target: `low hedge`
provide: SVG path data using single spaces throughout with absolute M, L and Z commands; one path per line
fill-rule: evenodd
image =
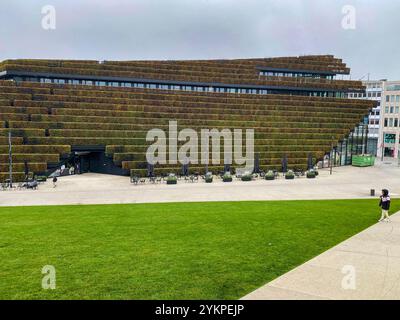
M 23 182 L 25 179 L 25 174 L 22 172 L 13 172 L 12 176 L 13 180 L 13 183 Z M 7 172 L 0 172 L 0 182 L 2 183 L 9 179 L 9 173 Z
M 288 170 L 285 174 L 285 179 L 290 179 L 288 180 L 294 179 L 295 176 L 293 171 L 292 170 Z
M 271 170 L 269 170 L 265 175 L 265 180 L 274 180 L 275 178 L 275 173 Z
M 245 173 L 245 174 L 241 176 L 241 181 L 250 181 L 254 178 L 253 177 L 251 173 Z
M 307 179 L 308 178 L 312 178 L 311 179 L 316 177 L 316 174 L 314 170 L 308 170 L 306 174 Z
M 222 177 L 223 182 L 232 182 L 233 179 L 231 174 L 229 172 L 225 172 Z
M 90 110 L 94 109 L 99 110 L 128 111 L 145 112 L 178 113 L 194 113 L 211 115 L 216 114 L 228 114 L 246 116 L 250 114 L 260 116 L 270 116 L 272 112 L 283 112 L 287 113 L 296 112 L 307 112 L 313 115 L 316 114 L 320 115 L 327 114 L 333 115 L 337 117 L 338 112 L 342 116 L 353 114 L 354 116 L 366 111 L 352 108 L 347 108 L 346 113 L 342 113 L 343 110 L 337 107 L 326 107 L 322 108 L 318 106 L 310 105 L 305 105 L 299 106 L 294 104 L 289 101 L 284 105 L 279 105 L 274 101 L 267 101 L 261 105 L 249 104 L 242 104 L 240 108 L 224 103 L 189 103 L 182 105 L 175 101 L 155 100 L 151 99 L 147 100 L 140 99 L 131 104 L 93 103 L 70 102 L 62 101 L 47 101 L 15 100 L 13 106 L 20 107 L 33 107 L 56 108 L 80 109 Z M 4 106 L 10 106 L 9 100 L 2 100 Z
M 52 153 L 67 154 L 71 152 L 71 146 L 67 145 L 13 145 L 12 149 L 14 153 Z M 8 146 L 4 146 L 0 145 L 0 153 L 8 153 Z
M 204 179 L 206 183 L 212 183 L 213 181 L 213 174 L 211 172 L 207 172 L 205 175 Z
M 43 129 L 34 129 L 30 128 L 20 129 L 13 129 L 15 128 L 9 129 L 4 129 L 0 128 L 0 136 L 8 136 L 10 131 L 12 131 L 11 132 L 13 136 L 26 137 L 33 136 L 31 137 L 40 136 L 45 136 L 45 130 Z
M 11 140 L 13 145 L 21 145 L 23 142 L 23 138 L 21 137 L 12 137 L 12 139 Z M 4 136 L 0 136 L 0 145 L 7 146 L 8 146 L 9 140 L 9 138 Z
M 29 162 L 28 164 L 28 168 L 30 172 L 43 172 L 47 170 L 47 163 L 37 163 Z M 16 172 L 24 172 L 25 168 L 25 164 L 23 163 L 13 163 L 13 171 Z M 9 167 L 8 163 L 1 163 L 0 166 L 0 172 L 7 172 L 9 171 Z
M 177 184 L 177 178 L 175 174 L 171 173 L 172 174 L 169 174 L 166 180 L 166 182 L 168 185 L 173 184 Z
M 58 162 L 60 161 L 59 157 L 60 158 L 59 154 L 23 154 L 13 153 L 12 156 L 13 161 L 18 162 L 22 162 L 26 161 L 31 162 Z M 9 160 L 9 155 L 7 154 L 0 154 L 0 162 L 7 163 Z

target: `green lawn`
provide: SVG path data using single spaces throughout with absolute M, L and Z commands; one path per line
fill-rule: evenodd
M 69 206 L 56 206 L 0 208 L 0 299 L 237 299 L 378 221 L 379 213 L 377 200 L 329 200 L 323 201 L 212 202 L 198 203 Z M 41 270 L 44 265 L 54 265 L 57 273 L 57 289 L 44 291 L 41 286 L 42 277 Z M 394 201 L 391 213 L 400 210 L 400 202 Z

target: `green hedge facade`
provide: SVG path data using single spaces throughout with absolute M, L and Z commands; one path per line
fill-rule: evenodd
M 146 171 L 145 153 L 149 144 L 145 139 L 147 132 L 155 127 L 168 131 L 168 123 L 172 120 L 178 122 L 178 129 L 191 128 L 199 133 L 201 129 L 255 129 L 255 151 L 258 155 L 262 170 L 279 169 L 283 155 L 288 157 L 289 166 L 306 169 L 308 154 L 312 155 L 314 160 L 322 158 L 332 145 L 345 138 L 375 104 L 370 101 L 285 95 L 263 95 L 155 90 L 148 89 L 63 85 L 44 83 L 0 81 L 0 171 L 4 177 L 8 169 L 8 133 L 12 131 L 14 148 L 13 152 L 14 168 L 17 173 L 24 170 L 23 162 L 27 161 L 31 172 L 43 172 L 48 163 L 57 163 L 61 156 L 71 153 L 71 146 L 104 146 L 108 157 L 117 165 L 142 176 Z M 172 61 L 110 62 L 100 65 L 94 61 L 30 60 L 7 61 L 0 63 L 0 70 L 15 70 L 115 76 L 134 76 L 140 78 L 230 83 L 261 84 L 272 84 L 329 88 L 362 88 L 361 82 L 319 79 L 297 80 L 255 76 L 255 66 L 282 66 L 312 70 L 346 73 L 348 69 L 340 59 L 328 56 L 242 60 L 208 61 Z M 181 171 L 181 165 L 159 165 L 154 169 L 161 174 Z M 190 164 L 191 172 L 204 172 L 203 166 Z M 223 171 L 223 166 L 210 165 L 210 171 Z M 241 73 L 235 72 L 240 67 Z

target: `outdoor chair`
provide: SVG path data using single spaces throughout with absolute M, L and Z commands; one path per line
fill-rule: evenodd
M 151 183 L 155 184 L 156 182 L 156 178 L 154 177 L 149 177 L 149 179 L 150 183 Z
M 135 183 L 133 184 L 137 185 L 139 181 L 139 177 L 135 176 L 134 176 L 132 177 L 131 178 L 131 183 Z

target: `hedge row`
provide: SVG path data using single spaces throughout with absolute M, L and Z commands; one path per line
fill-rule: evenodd
M 151 128 L 168 125 L 169 121 L 176 119 L 167 119 L 138 118 L 126 117 L 111 117 L 89 116 L 59 115 L 37 115 L 33 114 L 30 120 L 37 122 L 43 121 L 48 122 L 54 121 L 59 122 L 86 122 L 101 123 L 140 124 L 146 124 L 151 126 Z M 284 124 L 288 122 L 297 123 L 303 123 L 305 119 L 300 117 L 281 117 L 270 118 L 268 122 L 258 121 L 226 121 L 222 120 L 212 121 L 203 119 L 179 120 L 178 124 L 179 128 L 191 127 L 214 128 L 218 127 L 227 128 L 257 128 L 269 123 L 279 126 L 278 124 L 280 123 Z M 331 124 L 344 125 L 344 128 L 352 129 L 360 122 L 359 119 L 353 122 L 347 121 L 334 122 L 330 119 L 319 118 L 321 119 L 310 118 L 306 120 L 317 122 L 319 120 L 318 124 Z
M 182 168 L 174 167 L 170 168 L 155 168 L 154 171 L 155 175 L 167 175 L 171 173 L 174 173 L 178 175 L 182 174 Z M 135 176 L 146 177 L 147 175 L 147 169 L 130 169 L 131 176 Z M 201 167 L 197 167 L 189 166 L 189 174 L 192 174 L 196 173 L 204 175 L 206 172 L 205 166 Z M 274 165 L 264 165 L 259 168 L 264 171 L 275 170 L 280 171 L 282 166 Z M 216 174 L 223 171 L 225 169 L 220 166 L 209 166 L 207 171 Z M 300 164 L 288 168 L 292 169 L 296 169 L 307 170 L 307 164 Z M 235 173 L 235 167 L 233 165 L 230 170 Z
M 225 105 L 238 106 L 242 107 L 243 104 L 254 105 L 254 106 L 268 104 L 301 106 L 338 107 L 347 108 L 351 107 L 363 109 L 374 106 L 376 102 L 368 100 L 342 99 L 338 98 L 330 102 L 328 98 L 321 98 L 324 100 L 315 100 L 316 97 L 307 97 L 307 99 L 295 99 L 288 95 L 255 95 L 245 94 L 250 97 L 241 98 L 237 97 L 233 98 L 220 97 L 194 94 L 190 90 L 190 94 L 174 95 L 171 91 L 163 92 L 158 92 L 159 90 L 150 89 L 154 93 L 144 94 L 133 94 L 127 97 L 113 97 L 108 93 L 101 97 L 101 91 L 65 90 L 54 90 L 54 95 L 34 95 L 35 100 L 48 101 L 59 101 L 103 103 L 136 105 L 148 101 L 154 105 L 160 105 L 164 104 L 168 101 L 173 103 L 173 105 L 187 105 L 190 103 L 217 103 Z M 31 100 L 21 98 L 17 100 Z
M 27 66 L 37 66 L 53 68 L 61 67 L 71 69 L 91 69 L 107 71 L 136 71 L 145 72 L 149 70 L 154 70 L 171 73 L 198 73 L 204 75 L 217 73 L 228 76 L 234 74 L 250 74 L 254 75 L 257 65 L 267 63 L 268 67 L 276 67 L 289 66 L 293 68 L 310 70 L 346 72 L 349 69 L 341 62 L 331 60 L 322 62 L 293 60 L 290 61 L 286 60 L 279 62 L 276 60 L 263 60 L 249 59 L 246 61 L 235 60 L 213 61 L 209 60 L 201 61 L 189 61 L 189 64 L 182 61 L 136 61 L 132 62 L 118 61 L 106 61 L 99 65 L 97 61 L 83 62 L 71 61 L 73 62 L 61 61 L 55 63 L 51 61 L 33 61 L 7 60 L 5 64 L 15 64 Z
M 54 144 L 61 145 L 59 144 L 80 145 L 125 145 L 134 145 L 139 144 L 148 145 L 150 144 L 143 139 L 127 138 L 106 138 L 84 137 L 71 137 L 67 138 L 63 137 L 27 137 L 26 139 L 28 144 Z M 320 145 L 329 143 L 332 141 L 331 138 L 327 139 L 295 139 L 289 138 L 287 139 L 255 139 L 255 145 L 290 145 L 297 144 Z
M 122 168 L 126 170 L 139 169 L 143 169 L 147 170 L 148 164 L 144 161 L 136 161 L 138 162 L 130 161 L 123 161 L 122 164 Z M 281 157 L 276 159 L 269 159 L 266 161 L 260 161 L 260 168 L 267 166 L 271 166 L 275 168 L 281 168 L 282 162 Z M 293 168 L 294 167 L 301 168 L 299 167 L 307 166 L 307 159 L 293 158 L 292 159 L 288 158 L 288 166 Z M 182 164 L 173 165 L 169 164 L 163 165 L 157 164 L 153 167 L 157 170 L 171 168 L 181 171 L 182 169 Z M 188 167 L 199 168 L 204 168 L 206 165 L 197 164 L 193 164 Z M 210 168 L 216 165 L 210 164 L 209 163 L 209 168 Z M 221 161 L 221 166 L 223 169 L 223 161 Z M 237 165 L 233 164 L 231 167 L 235 167 Z M 314 161 L 315 164 L 315 158 Z M 243 166 L 238 167 L 244 167 Z
M 0 128 L 0 136 L 8 136 L 9 134 L 9 132 L 11 132 L 13 136 L 20 137 L 30 137 L 30 136 L 34 137 L 41 136 L 45 136 L 45 129 L 28 128 L 24 129 L 9 128 L 5 129 L 6 128 Z
M 51 116 L 45 120 L 54 120 L 52 121 L 9 121 L 9 128 L 26 128 L 61 129 L 85 129 L 92 130 L 96 129 L 109 130 L 148 130 L 153 128 L 154 124 L 113 123 L 89 122 L 63 122 L 64 116 Z M 338 133 L 342 132 L 344 133 L 349 131 L 350 125 L 343 123 L 327 123 L 305 122 L 266 122 L 259 126 L 255 126 L 251 127 L 257 132 L 272 132 L 276 131 L 281 132 L 303 132 L 314 132 L 320 130 L 320 129 L 327 133 L 334 132 Z M 167 121 L 163 124 L 157 124 L 157 128 L 158 128 L 168 131 L 168 123 Z M 203 125 L 192 125 L 189 127 L 195 130 L 200 130 L 206 127 Z M 226 126 L 217 125 L 212 127 L 219 130 L 227 128 Z M 178 129 L 184 128 L 180 120 L 178 123 Z M 230 128 L 240 128 L 239 126 Z
M 148 132 L 144 131 L 111 130 L 95 130 L 61 129 L 49 129 L 49 136 L 62 137 L 79 137 L 86 138 L 90 137 L 105 138 L 128 138 L 140 140 L 145 140 Z M 332 140 L 332 136 L 336 139 L 340 139 L 343 134 L 333 134 L 325 133 L 321 130 L 310 133 L 302 133 L 300 132 L 296 133 L 296 139 L 328 139 Z M 276 131 L 278 132 L 270 132 L 266 133 L 256 132 L 254 134 L 255 141 L 266 139 L 293 139 L 293 132 L 288 133 Z M 40 132 L 45 130 L 39 129 L 18 129 L 22 131 L 28 131 L 24 136 L 41 136 Z M 174 134 L 178 135 L 178 132 L 169 132 L 170 135 Z M 2 130 L 9 131 L 9 129 L 0 129 L 0 135 Z M 200 132 L 197 133 L 200 140 Z M 37 135 L 32 133 L 38 131 Z M 244 132 L 241 136 L 244 137 Z M 169 140 L 166 135 L 166 140 Z M 16 128 L 11 130 L 17 130 Z M 160 138 L 159 140 L 164 140 Z
M 36 97 L 42 100 L 60 100 L 75 99 L 74 101 L 85 99 L 90 101 L 91 97 L 97 103 L 130 104 L 136 104 L 148 101 L 155 105 L 160 105 L 168 103 L 178 104 L 199 103 L 230 105 L 248 105 L 261 105 L 268 104 L 302 106 L 309 105 L 319 107 L 347 107 L 351 106 L 360 108 L 370 106 L 376 104 L 370 100 L 361 100 L 337 98 L 326 98 L 306 96 L 286 95 L 279 94 L 267 95 L 235 94 L 208 92 L 159 90 L 130 88 L 129 90 L 125 88 L 123 92 L 115 91 L 109 89 L 118 89 L 111 87 L 95 87 L 91 88 L 86 86 L 78 90 L 70 89 L 54 89 L 54 96 L 43 95 Z
M 71 146 L 69 145 L 13 145 L 12 150 L 13 152 L 18 153 L 52 153 L 67 154 L 71 152 Z M 8 146 L 4 145 L 0 145 L 0 153 L 7 153 L 8 151 Z
M 167 73 L 163 73 L 153 70 L 147 70 L 147 72 L 127 71 L 110 71 L 68 68 L 58 67 L 54 71 L 54 68 L 31 66 L 23 67 L 13 64 L 8 64 L 7 69 L 14 71 L 49 72 L 53 72 L 61 74 L 73 74 L 118 77 L 127 77 L 173 81 L 192 82 L 236 84 L 270 85 L 273 86 L 285 86 L 304 87 L 328 89 L 362 89 L 364 88 L 361 82 L 357 81 L 350 83 L 339 80 L 327 81 L 319 81 L 309 80 L 306 83 L 305 79 L 301 81 L 297 78 L 281 77 L 282 78 L 274 77 L 270 79 L 261 79 L 255 70 L 253 77 L 231 74 L 225 77 L 217 73 L 206 75 L 199 74 L 191 75 L 181 75 L 171 72 Z
M 46 114 L 48 113 L 48 109 L 47 108 L 39 107 L 23 107 L 5 106 L 0 106 L 0 113 L 15 113 L 34 114 L 32 113 L 39 114 Z
M 23 138 L 21 137 L 12 137 L 12 139 L 11 140 L 13 145 L 19 145 L 23 143 Z M 7 145 L 8 147 L 9 139 L 8 137 L 0 136 L 0 145 Z
M 259 145 L 255 146 L 255 152 L 277 152 L 277 151 L 281 152 L 300 151 L 308 153 L 312 151 L 312 153 L 331 148 L 329 143 L 319 145 L 310 145 L 306 144 L 294 145 Z M 139 145 L 106 145 L 106 154 L 111 157 L 115 153 L 140 153 L 144 154 L 147 150 L 149 146 Z
M 151 111 L 162 112 L 187 113 L 189 109 L 201 113 L 211 114 L 226 113 L 242 115 L 246 115 L 250 114 L 255 115 L 268 115 L 272 111 L 291 112 L 295 111 L 300 112 L 320 112 L 334 114 L 343 112 L 344 111 L 338 108 L 328 107 L 324 108 L 312 106 L 298 106 L 286 105 L 266 104 L 262 106 L 254 105 L 245 105 L 241 108 L 233 108 L 228 104 L 220 104 L 213 106 L 204 106 L 203 104 L 175 105 L 172 103 L 158 105 L 152 104 L 150 100 L 147 104 L 140 104 L 124 105 L 99 103 L 101 104 L 87 103 L 82 103 L 58 101 L 57 102 L 47 101 L 38 101 L 16 100 L 14 102 L 14 106 L 19 107 L 44 107 L 48 109 L 55 108 L 62 108 L 88 110 L 101 110 L 124 111 L 133 111 L 138 112 Z M 346 109 L 346 114 L 360 115 L 365 113 L 365 109 L 354 109 L 350 107 Z
M 0 113 L 0 120 L 7 121 L 12 121 L 10 120 L 19 121 L 26 121 L 29 119 L 29 115 L 27 114 L 8 113 L 7 113 Z
M 102 87 L 91 86 L 66 85 L 23 82 L 18 86 L 55 88 L 54 93 L 62 94 L 66 97 L 70 95 L 77 96 L 82 95 L 91 95 L 94 97 L 104 93 L 111 96 L 116 93 L 124 94 L 121 96 L 131 95 L 137 99 L 157 99 L 165 101 L 182 101 L 186 100 L 199 102 L 218 103 L 224 103 L 241 104 L 245 103 L 252 104 L 262 104 L 269 100 L 274 100 L 277 105 L 286 104 L 288 100 L 300 104 L 305 102 L 310 105 L 331 106 L 339 105 L 337 106 L 347 107 L 348 105 L 368 107 L 375 104 L 372 100 L 361 100 L 337 98 L 317 97 L 289 95 L 280 94 L 268 95 L 234 94 L 227 93 L 207 92 L 185 91 L 158 90 L 143 88 Z M 45 95 L 34 97 L 43 100 L 51 99 L 51 96 Z M 122 99 L 124 105 L 127 99 Z
M 307 159 L 310 153 L 314 159 L 323 157 L 325 153 L 324 151 L 313 152 L 293 151 L 288 152 L 282 151 L 275 151 L 277 152 L 258 153 L 259 159 L 264 162 L 270 159 L 274 159 L 278 158 L 281 159 L 286 155 L 289 159 Z M 113 161 L 119 164 L 124 161 L 133 161 L 146 162 L 146 153 L 113 153 Z M 197 159 L 201 159 L 201 153 L 194 153 L 191 155 L 197 157 Z M 224 159 L 224 153 L 220 151 L 220 160 Z M 163 154 L 167 160 L 169 157 L 169 153 Z M 209 160 L 213 159 L 212 158 L 212 154 L 210 151 L 209 156 Z M 257 154 L 254 154 L 254 158 L 248 158 L 254 160 Z M 233 153 L 231 156 L 234 157 Z
M 331 55 L 310 55 L 312 56 L 289 57 L 264 58 L 256 59 L 242 59 L 204 60 L 163 60 L 127 61 L 105 61 L 101 64 L 93 60 L 47 60 L 29 59 L 7 60 L 0 63 L 1 65 L 14 64 L 29 66 L 61 67 L 78 68 L 93 68 L 106 69 L 110 67 L 127 68 L 140 66 L 150 68 L 148 67 L 181 68 L 189 67 L 193 71 L 203 71 L 212 68 L 225 70 L 230 73 L 235 72 L 239 69 L 246 68 L 254 68 L 260 65 L 265 65 L 269 67 L 282 68 L 289 68 L 310 70 L 329 71 L 333 72 L 335 71 L 348 72 L 349 70 L 343 61 Z
M 0 92 L 5 91 L 7 91 L 7 93 L 14 93 L 30 95 L 35 94 L 51 94 L 51 90 L 47 88 L 38 87 L 34 87 L 14 86 L 4 86 L 0 83 Z
M 28 162 L 28 168 L 30 172 L 43 172 L 47 170 L 47 163 L 42 163 Z M 24 172 L 25 168 L 25 164 L 23 163 L 13 163 L 13 171 L 18 172 Z M 1 163 L 0 166 L 0 172 L 8 172 L 9 168 L 9 165 L 4 163 Z
M 13 153 L 12 156 L 13 161 L 18 162 L 28 161 L 29 162 L 52 162 L 54 163 L 59 162 L 59 154 L 23 154 Z M 9 160 L 9 155 L 7 154 L 0 154 L 0 163 L 7 163 Z
M 32 95 L 28 94 L 15 93 L 1 92 L 0 93 L 0 99 L 6 99 L 10 100 L 19 99 L 30 100 L 32 97 Z
M 110 117 L 124 117 L 147 118 L 145 117 L 162 118 L 191 119 L 196 113 L 196 118 L 200 119 L 215 120 L 229 120 L 260 121 L 264 120 L 267 121 L 272 118 L 285 116 L 289 118 L 293 117 L 310 118 L 315 119 L 320 118 L 330 118 L 339 121 L 343 119 L 353 121 L 356 119 L 361 119 L 363 114 L 359 113 L 339 113 L 317 112 L 309 112 L 272 110 L 266 115 L 256 115 L 252 113 L 248 113 L 245 115 L 226 113 L 221 112 L 216 114 L 210 113 L 201 113 L 194 109 L 188 107 L 186 113 L 176 113 L 171 110 L 167 110 L 167 112 L 152 110 L 146 110 L 142 112 L 138 111 L 119 111 L 113 110 L 83 109 L 57 108 L 51 109 L 53 115 L 75 115 L 79 112 L 79 115 Z M 47 109 L 46 112 L 29 112 L 32 113 L 40 113 L 47 114 Z M 36 108 L 27 108 L 31 110 Z M 0 108 L 9 108 L 7 107 L 0 107 Z
M 9 106 L 11 105 L 11 101 L 7 99 L 1 99 L 0 102 L 0 106 Z
M 25 180 L 25 176 L 24 172 L 14 172 L 12 176 L 13 178 L 13 182 L 22 182 Z M 9 179 L 9 173 L 7 172 L 0 172 L 0 182 L 2 182 L 2 183 Z
M 56 122 L 38 121 L 11 121 L 8 123 L 10 128 L 31 128 L 54 129 L 66 129 L 105 130 L 117 130 L 140 131 L 147 131 L 153 128 L 153 125 L 139 124 L 107 123 L 85 122 Z M 349 125 L 330 123 L 321 124 L 315 123 L 298 123 L 294 122 L 288 123 L 274 123 L 268 122 L 262 127 L 252 127 L 256 133 L 270 133 L 274 132 L 291 133 L 315 133 L 320 132 L 324 133 L 345 134 L 349 132 Z M 157 128 L 162 129 L 168 132 L 168 124 L 159 125 L 158 123 Z M 196 125 L 189 128 L 198 131 L 205 127 Z M 227 127 L 215 126 L 214 129 L 221 130 Z M 178 125 L 179 125 L 178 129 L 182 129 L 179 121 Z

